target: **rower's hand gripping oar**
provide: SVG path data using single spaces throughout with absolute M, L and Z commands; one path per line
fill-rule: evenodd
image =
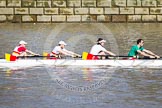
M 81 58 L 82 56 L 76 53 L 75 53 L 71 56 L 74 58 Z

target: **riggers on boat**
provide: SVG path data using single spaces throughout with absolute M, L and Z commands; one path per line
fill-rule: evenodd
M 0 59 L 0 68 L 5 68 L 16 69 L 32 67 L 39 66 L 104 66 L 121 67 L 148 67 L 146 68 L 155 67 L 162 67 L 162 60 L 160 59 L 138 59 L 130 60 L 128 59 L 124 60 L 114 59 L 98 60 L 89 60 L 73 59 L 45 59 L 47 60 L 39 59 L 18 59 L 15 61 L 7 61 L 4 59 Z

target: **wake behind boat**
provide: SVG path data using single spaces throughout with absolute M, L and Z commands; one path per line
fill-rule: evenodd
M 19 59 L 15 61 L 7 61 L 4 59 L 0 59 L 0 68 L 4 68 L 15 69 L 25 68 L 39 66 L 104 66 L 121 67 L 128 67 L 126 68 L 133 67 L 148 67 L 146 68 L 155 67 L 162 67 L 162 60 L 160 59 L 142 59 L 128 60 L 130 59 L 124 60 L 114 59 L 98 60 L 89 60 L 73 59 L 54 59 L 56 60 L 50 59 L 45 59 L 47 60 L 39 59 Z

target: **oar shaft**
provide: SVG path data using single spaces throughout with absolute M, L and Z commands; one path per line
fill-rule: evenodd
M 95 56 L 108 57 L 134 57 L 132 56 L 120 55 L 115 56 L 107 55 L 93 55 Z
M 43 57 L 41 58 L 46 57 L 53 57 L 58 58 L 55 56 L 45 56 L 39 55 L 41 56 L 20 56 L 16 58 L 40 58 Z

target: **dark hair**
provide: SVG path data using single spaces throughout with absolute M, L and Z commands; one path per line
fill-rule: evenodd
M 104 40 L 102 38 L 98 38 L 97 42 Z
M 101 38 L 98 38 L 97 42 L 98 42 L 104 39 Z
M 137 45 L 138 44 L 144 39 L 138 39 L 137 41 Z
M 97 45 L 101 45 L 102 44 L 98 41 L 102 41 L 103 39 L 102 38 L 98 38 L 97 43 Z

